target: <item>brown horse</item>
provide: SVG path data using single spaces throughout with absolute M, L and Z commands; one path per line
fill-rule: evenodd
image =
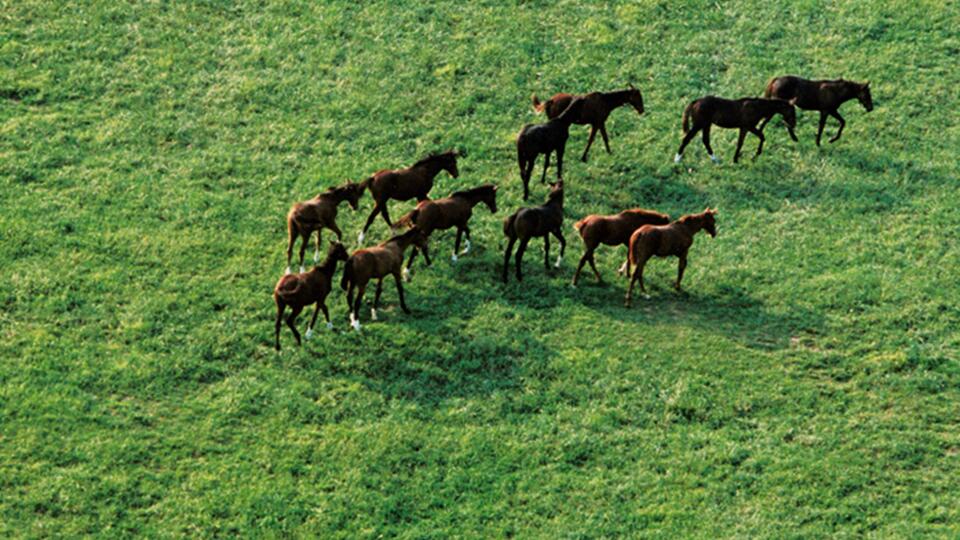
M 454 178 L 458 178 L 457 159 L 461 154 L 455 150 L 442 153 L 429 155 L 408 168 L 395 170 L 381 170 L 360 183 L 363 188 L 369 188 L 375 204 L 373 209 L 358 237 L 358 244 L 362 245 L 366 232 L 379 212 L 388 226 L 392 227 L 388 212 L 387 202 L 391 199 L 405 201 L 415 197 L 419 202 L 425 200 L 433 185 L 434 178 L 441 170 L 445 170 Z
M 487 184 L 472 189 L 457 191 L 445 198 L 419 202 L 415 209 L 402 217 L 396 222 L 397 226 L 415 226 L 421 229 L 426 236 L 430 236 L 433 231 L 457 227 L 457 232 L 452 257 L 452 262 L 457 262 L 462 236 L 465 236 L 466 246 L 460 256 L 470 251 L 470 231 L 467 224 L 472 215 L 472 208 L 483 201 L 493 214 L 497 211 L 496 201 L 497 185 Z M 402 275 L 407 278 L 417 252 L 414 247 Z
M 529 192 L 529 182 L 536 159 L 542 153 L 545 157 L 544 166 L 541 183 L 546 183 L 545 179 L 551 151 L 557 154 L 557 179 L 562 180 L 562 170 L 565 145 L 569 135 L 569 126 L 579 115 L 585 102 L 583 99 L 574 99 L 561 114 L 543 124 L 536 125 L 530 124 L 525 125 L 518 134 L 516 141 L 521 179 L 524 187 L 524 200 L 528 200 Z
M 317 307 L 306 332 L 305 339 L 310 339 L 319 311 L 323 311 L 329 329 L 333 328 L 325 300 L 331 290 L 332 277 L 336 269 L 337 262 L 348 258 L 348 253 L 340 242 L 331 243 L 324 261 L 310 271 L 297 274 L 287 274 L 280 278 L 274 289 L 274 299 L 277 309 L 275 328 L 275 347 L 278 352 L 280 348 L 279 337 L 283 312 L 288 305 L 292 311 L 285 321 L 300 346 L 300 336 L 296 328 L 296 319 L 305 306 L 315 303 Z
M 330 188 L 326 191 L 307 201 L 295 203 L 291 208 L 287 216 L 287 221 L 289 241 L 287 251 L 287 263 L 286 274 L 292 273 L 290 265 L 294 244 L 297 237 L 301 237 L 301 245 L 299 254 L 300 266 L 300 273 L 304 272 L 303 260 L 305 251 L 311 235 L 313 231 L 317 231 L 317 239 L 314 257 L 314 263 L 318 262 L 321 243 L 322 228 L 327 228 L 334 232 L 342 242 L 342 234 L 335 222 L 338 205 L 346 200 L 353 210 L 357 210 L 358 202 L 363 190 L 359 183 L 348 182 L 342 186 Z
M 682 117 L 683 130 L 685 135 L 674 159 L 675 164 L 680 162 L 685 148 L 698 131 L 702 130 L 702 139 L 711 160 L 716 163 L 718 159 L 714 155 L 709 139 L 711 124 L 724 128 L 739 128 L 739 136 L 733 163 L 738 162 L 745 136 L 748 131 L 761 139 L 755 156 L 760 156 L 765 138 L 762 132 L 763 127 L 770 118 L 779 113 L 783 117 L 792 140 L 798 141 L 793 130 L 796 124 L 796 117 L 793 102 L 780 100 L 757 98 L 742 98 L 734 101 L 713 96 L 707 96 L 691 102 L 684 111 Z M 766 120 L 758 130 L 757 123 L 761 120 Z M 692 119 L 692 129 L 689 124 Z
M 531 238 L 538 237 L 544 237 L 544 261 L 545 267 L 549 273 L 549 235 L 554 235 L 560 243 L 560 253 L 554 266 L 559 268 L 564 252 L 566 243 L 561 230 L 563 215 L 563 181 L 553 184 L 546 203 L 541 206 L 530 208 L 521 208 L 505 220 L 503 230 L 508 239 L 508 243 L 505 252 L 502 279 L 506 283 L 509 262 L 514 243 L 519 240 L 516 256 L 516 277 L 518 281 L 522 281 L 522 259 L 528 243 Z
M 668 215 L 653 211 L 638 208 L 626 210 L 614 215 L 589 215 L 574 224 L 585 246 L 585 251 L 579 262 L 572 281 L 572 285 L 576 286 L 582 267 L 588 261 L 598 281 L 602 283 L 602 279 L 595 265 L 594 251 L 601 243 L 613 246 L 628 246 L 631 235 L 635 230 L 644 225 L 660 225 L 669 223 L 670 219 Z M 625 270 L 629 277 L 629 253 L 626 261 L 620 270 L 622 274 Z
M 679 258 L 678 274 L 675 287 L 679 291 L 681 287 L 681 282 L 687 261 L 687 253 L 694 240 L 694 235 L 701 230 L 706 230 L 712 237 L 716 237 L 715 219 L 716 211 L 708 208 L 703 213 L 684 215 L 678 220 L 666 225 L 645 225 L 634 231 L 630 239 L 629 248 L 629 259 L 636 267 L 630 282 L 625 302 L 626 307 L 630 307 L 634 284 L 639 278 L 641 290 L 645 298 L 649 298 L 644 287 L 643 276 L 644 267 L 649 258 L 655 255 L 659 257 L 674 256 Z
M 371 310 L 371 320 L 377 320 L 376 310 L 379 304 L 384 276 L 393 275 L 395 279 L 401 307 L 405 313 L 411 314 L 405 303 L 401 277 L 401 271 L 404 250 L 412 244 L 423 251 L 428 267 L 430 262 L 426 235 L 416 227 L 393 237 L 377 246 L 355 251 L 346 262 L 340 286 L 347 291 L 347 301 L 350 312 L 351 325 L 355 330 L 360 331 L 359 312 L 367 283 L 373 279 L 377 279 L 377 287 L 373 306 Z M 354 302 L 354 289 L 358 291 Z
M 608 154 L 612 153 L 609 146 L 608 137 L 605 127 L 605 122 L 612 111 L 629 103 L 641 116 L 644 112 L 643 98 L 640 91 L 630 84 L 628 89 L 611 92 L 594 92 L 582 95 L 573 95 L 565 93 L 557 93 L 545 102 L 540 102 L 536 95 L 532 95 L 533 107 L 536 112 L 546 111 L 548 118 L 554 118 L 560 115 L 576 97 L 584 100 L 584 105 L 577 117 L 573 119 L 573 123 L 591 126 L 588 142 L 581 158 L 582 162 L 587 162 L 587 156 L 598 130 L 603 139 Z
M 840 79 L 836 80 L 809 80 L 794 76 L 784 76 L 771 79 L 766 86 L 764 97 L 788 100 L 794 100 L 797 107 L 806 110 L 816 110 L 820 112 L 819 124 L 815 143 L 820 146 L 821 138 L 828 115 L 838 119 L 839 128 L 835 136 L 828 141 L 832 143 L 839 139 L 845 125 L 845 121 L 838 112 L 839 107 L 847 101 L 856 98 L 868 113 L 874 109 L 868 82 L 862 83 Z

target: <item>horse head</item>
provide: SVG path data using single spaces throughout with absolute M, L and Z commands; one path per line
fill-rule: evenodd
M 628 83 L 629 88 L 628 99 L 628 103 L 636 110 L 638 114 L 642 114 L 645 112 L 642 95 L 639 89 L 635 88 L 632 83 Z
M 859 85 L 857 93 L 857 99 L 865 109 L 868 112 L 872 111 L 873 107 L 872 98 L 869 86 L 869 81 Z

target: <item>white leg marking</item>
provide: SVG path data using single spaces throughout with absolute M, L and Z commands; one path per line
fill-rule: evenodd
M 627 261 L 620 266 L 618 270 L 618 274 L 620 275 L 624 274 L 627 270 Z
M 403 280 L 406 282 L 409 282 L 411 273 L 409 269 L 407 268 L 403 268 L 402 273 Z
M 451 257 L 451 261 L 454 263 L 456 263 L 458 260 L 458 256 L 455 254 L 454 253 Z
M 709 156 L 712 162 L 715 163 L 719 163 L 719 159 L 714 156 L 716 155 L 710 154 Z
M 648 294 L 644 293 L 643 296 L 644 299 L 646 300 L 650 300 L 651 298 L 652 297 Z
M 561 264 L 562 258 L 561 254 L 560 256 L 559 254 L 554 265 L 555 268 L 559 268 Z
M 378 320 L 377 317 L 377 312 L 375 308 L 371 308 L 371 320 L 375 321 Z
M 361 330 L 361 326 L 358 319 L 353 319 L 351 323 L 351 327 L 355 330 L 359 332 Z
M 308 328 L 305 334 L 305 339 L 310 340 L 313 334 L 312 328 Z
M 315 248 L 314 256 L 313 257 L 314 263 L 318 263 L 320 259 L 320 257 L 319 248 Z
M 332 322 L 327 322 L 326 324 L 326 328 L 330 330 L 333 330 L 334 326 Z
M 285 275 L 286 273 L 288 275 L 292 273 L 291 267 L 289 266 L 287 266 L 285 271 Z
M 466 239 L 464 248 L 461 252 L 460 254 L 463 255 L 469 253 L 471 247 L 471 243 L 469 239 Z
M 305 267 L 301 265 L 299 268 L 299 272 L 302 273 L 306 272 L 305 271 Z
M 679 163 L 682 159 L 682 155 L 681 153 L 677 153 L 674 158 L 674 163 Z
M 365 237 L 365 233 L 362 231 L 360 232 L 359 233 L 357 238 L 358 244 L 358 245 L 362 245 L 364 241 Z

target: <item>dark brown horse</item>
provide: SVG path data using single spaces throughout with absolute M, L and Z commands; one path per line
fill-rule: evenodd
M 612 153 L 609 146 L 608 137 L 605 127 L 605 122 L 613 110 L 627 104 L 631 105 L 638 114 L 642 115 L 644 111 L 643 99 L 640 91 L 630 84 L 628 89 L 610 92 L 594 92 L 582 95 L 573 95 L 565 93 L 557 93 L 545 102 L 540 102 L 536 95 L 532 95 L 533 107 L 536 112 L 546 111 L 548 118 L 554 118 L 560 115 L 576 97 L 584 100 L 584 104 L 579 114 L 572 122 L 576 124 L 591 125 L 591 130 L 586 147 L 581 158 L 582 162 L 587 162 L 587 156 L 598 130 L 603 139 L 608 154 Z
M 463 255 L 470 251 L 470 232 L 468 224 L 474 206 L 483 202 L 493 214 L 497 211 L 496 201 L 497 185 L 487 184 L 475 188 L 455 192 L 445 198 L 419 202 L 415 209 L 402 217 L 396 222 L 397 226 L 415 226 L 422 230 L 425 236 L 430 236 L 434 230 L 442 230 L 456 227 L 457 231 L 452 257 L 452 262 L 457 262 L 458 254 Z M 411 267 L 418 250 L 413 248 L 407 264 L 403 271 L 404 277 L 408 277 Z M 459 252 L 462 235 L 466 243 L 462 253 Z
M 381 170 L 360 183 L 363 188 L 369 188 L 375 204 L 373 209 L 358 237 L 358 244 L 362 245 L 366 232 L 379 212 L 387 224 L 392 227 L 388 212 L 388 204 L 389 199 L 404 201 L 415 198 L 419 201 L 425 200 L 433 185 L 434 178 L 441 170 L 445 170 L 454 178 L 458 178 L 457 158 L 460 154 L 456 150 L 442 153 L 429 155 L 408 168 L 395 170 Z
M 346 262 L 340 286 L 347 291 L 347 301 L 350 312 L 350 324 L 355 330 L 360 331 L 359 312 L 366 286 L 370 280 L 377 279 L 377 287 L 373 306 L 371 310 L 371 320 L 377 320 L 376 310 L 378 306 L 384 277 L 392 274 L 395 279 L 401 307 L 405 313 L 410 314 L 410 310 L 406 307 L 401 279 L 401 269 L 403 262 L 403 254 L 406 248 L 413 244 L 423 251 L 427 265 L 430 265 L 427 238 L 419 228 L 415 227 L 390 239 L 376 246 L 355 251 Z M 355 302 L 353 295 L 356 288 L 357 294 Z
M 820 112 L 819 124 L 815 144 L 820 145 L 822 135 L 828 115 L 838 119 L 839 128 L 835 136 L 828 141 L 832 143 L 839 139 L 845 125 L 845 121 L 838 112 L 839 107 L 847 101 L 856 98 L 868 113 L 873 110 L 872 98 L 868 82 L 862 83 L 840 79 L 836 80 L 809 80 L 794 76 L 784 76 L 771 79 L 766 86 L 764 97 L 788 100 L 794 100 L 797 107 L 806 110 L 816 110 Z
M 555 152 L 557 156 L 557 179 L 562 180 L 562 170 L 565 145 L 569 135 L 569 126 L 579 115 L 584 103 L 584 99 L 574 99 L 561 114 L 545 123 L 537 125 L 529 124 L 525 125 L 519 133 L 516 140 L 520 173 L 524 189 L 524 200 L 528 200 L 529 192 L 529 182 L 536 159 L 541 154 L 545 155 L 544 167 L 541 182 L 546 183 L 545 178 L 551 152 Z
M 518 281 L 522 281 L 522 258 L 530 239 L 536 237 L 544 237 L 544 261 L 545 267 L 549 273 L 549 235 L 554 235 L 560 243 L 560 253 L 554 266 L 559 268 L 565 249 L 565 240 L 562 234 L 561 228 L 563 217 L 563 181 L 553 184 L 546 203 L 541 206 L 530 208 L 522 208 L 507 218 L 504 222 L 503 230 L 508 242 L 505 252 L 502 279 L 506 283 L 509 262 L 514 243 L 519 240 L 516 256 L 516 277 Z
M 287 274 L 280 278 L 274 290 L 274 298 L 277 309 L 275 328 L 275 347 L 278 352 L 280 348 L 279 337 L 283 312 L 288 305 L 292 311 L 285 321 L 300 346 L 300 336 L 296 328 L 296 319 L 305 307 L 315 303 L 317 307 L 306 332 L 305 338 L 310 339 L 319 311 L 323 311 L 329 329 L 333 328 L 325 300 L 332 288 L 331 283 L 338 261 L 347 260 L 348 254 L 341 242 L 331 243 L 324 261 L 310 271 L 297 274 Z
M 679 258 L 678 274 L 674 289 L 680 290 L 681 282 L 687 261 L 687 253 L 694 240 L 694 235 L 701 230 L 706 230 L 712 237 L 716 237 L 715 219 L 716 211 L 708 208 L 703 213 L 686 215 L 667 225 L 645 225 L 636 230 L 630 238 L 629 253 L 630 262 L 636 266 L 626 295 L 625 306 L 630 307 L 634 284 L 638 279 L 645 298 L 649 298 L 644 287 L 643 273 L 646 262 L 653 256 L 663 257 L 674 256 Z
M 338 239 L 342 241 L 342 234 L 335 221 L 338 205 L 346 200 L 353 210 L 357 210 L 359 198 L 362 194 L 363 188 L 357 183 L 348 182 L 342 186 L 330 188 L 326 191 L 307 201 L 295 203 L 291 208 L 287 216 L 287 221 L 289 241 L 287 251 L 287 263 L 286 274 L 292 273 L 290 266 L 294 244 L 297 237 L 301 237 L 301 245 L 299 254 L 300 272 L 304 272 L 304 254 L 312 232 L 317 230 L 317 239 L 314 257 L 314 263 L 318 262 L 321 243 L 322 228 L 328 228 L 336 234 Z
M 761 120 L 767 121 L 776 114 L 780 114 L 786 123 L 789 134 L 793 140 L 797 140 L 793 130 L 796 123 L 795 109 L 791 101 L 757 98 L 742 98 L 734 101 L 713 96 L 707 96 L 694 101 L 684 110 L 682 118 L 683 130 L 685 135 L 674 159 L 675 164 L 680 162 L 685 148 L 698 131 L 702 130 L 702 139 L 711 160 L 716 163 L 718 161 L 711 147 L 709 138 L 711 124 L 724 128 L 736 128 L 740 130 L 733 163 L 738 162 L 745 136 L 748 131 L 761 139 L 755 156 L 760 156 L 765 138 L 762 132 L 763 125 L 758 130 L 757 125 Z
M 669 216 L 658 212 L 642 209 L 629 209 L 613 215 L 589 215 L 574 224 L 585 246 L 585 251 L 580 260 L 571 283 L 576 286 L 580 272 L 585 263 L 588 262 L 598 281 L 602 283 L 602 279 L 595 265 L 594 251 L 601 243 L 613 246 L 628 246 L 631 235 L 635 230 L 644 225 L 657 225 L 669 223 Z M 629 276 L 629 252 L 626 261 L 619 271 L 624 272 Z

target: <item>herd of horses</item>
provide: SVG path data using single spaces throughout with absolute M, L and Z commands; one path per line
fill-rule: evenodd
M 295 203 L 287 214 L 288 238 L 286 271 L 275 286 L 273 297 L 276 305 L 275 348 L 280 351 L 280 332 L 286 309 L 290 310 L 285 320 L 299 346 L 302 340 L 295 321 L 306 306 L 317 305 L 304 337 L 310 338 L 320 310 L 324 313 L 328 329 L 333 327 L 325 302 L 332 289 L 337 263 L 344 262 L 340 286 L 346 293 L 351 327 L 360 331 L 360 311 L 367 284 L 377 280 L 370 320 L 376 320 L 384 279 L 393 275 L 403 312 L 410 314 L 404 298 L 403 281 L 408 281 L 416 255 L 422 252 L 427 267 L 431 264 L 428 241 L 434 230 L 457 229 L 451 260 L 470 252 L 470 220 L 475 206 L 483 202 L 492 214 L 497 212 L 497 185 L 488 184 L 454 192 L 445 198 L 429 199 L 434 180 L 441 170 L 458 179 L 457 150 L 429 155 L 404 169 L 378 171 L 360 183 L 348 182 L 328 190 L 307 201 Z M 552 153 L 556 156 L 557 181 L 552 184 L 544 205 L 521 208 L 505 219 L 503 229 L 507 242 L 501 276 L 506 284 L 511 256 L 515 257 L 515 278 L 522 281 L 522 259 L 531 238 L 544 238 L 544 267 L 550 271 L 550 236 L 560 244 L 555 267 L 560 267 L 566 245 L 562 230 L 564 210 L 563 156 L 571 124 L 590 125 L 590 135 L 580 160 L 585 162 L 598 131 L 611 154 L 605 122 L 613 110 L 628 104 L 639 114 L 645 113 L 641 92 L 631 84 L 626 90 L 575 95 L 560 93 L 543 102 L 532 96 L 534 111 L 547 113 L 546 123 L 525 125 L 516 137 L 517 156 L 525 201 L 529 196 L 529 182 L 537 157 L 545 156 L 541 183 L 545 183 Z M 837 110 L 844 103 L 856 98 L 868 112 L 873 108 L 869 84 L 843 80 L 809 80 L 793 76 L 771 78 L 761 98 L 725 99 L 710 95 L 691 102 L 682 113 L 683 138 L 673 161 L 679 162 L 687 145 L 699 131 L 710 159 L 718 162 L 710 143 L 711 126 L 740 130 L 733 161 L 738 163 L 746 132 L 760 139 L 755 156 L 760 156 L 765 138 L 762 130 L 774 116 L 781 115 L 791 138 L 795 141 L 796 108 L 821 112 L 815 143 L 819 146 L 828 115 L 839 121 L 839 131 L 828 141 L 836 142 L 846 123 Z M 715 237 L 717 211 L 708 207 L 700 213 L 688 214 L 672 221 L 668 215 L 638 207 L 610 215 L 589 215 L 573 224 L 585 247 L 573 276 L 572 285 L 576 286 L 582 267 L 588 263 L 598 282 L 603 282 L 593 256 L 599 245 L 626 246 L 627 258 L 618 271 L 630 279 L 624 303 L 629 308 L 636 281 L 647 299 L 642 273 L 649 258 L 675 256 L 679 261 L 675 289 L 680 290 L 688 252 L 697 233 L 702 230 Z M 391 229 L 407 229 L 378 244 L 348 253 L 335 220 L 340 203 L 346 202 L 356 212 L 364 190 L 370 192 L 375 205 L 356 239 L 361 246 L 378 213 Z M 416 199 L 416 207 L 393 223 L 389 217 L 388 200 L 405 201 Z M 318 264 L 308 271 L 303 267 L 305 252 L 313 234 L 317 233 L 314 260 Z M 337 235 L 320 262 L 321 234 L 324 227 Z M 299 273 L 292 273 L 291 265 L 296 239 L 300 238 Z M 406 250 L 411 252 L 404 265 Z

